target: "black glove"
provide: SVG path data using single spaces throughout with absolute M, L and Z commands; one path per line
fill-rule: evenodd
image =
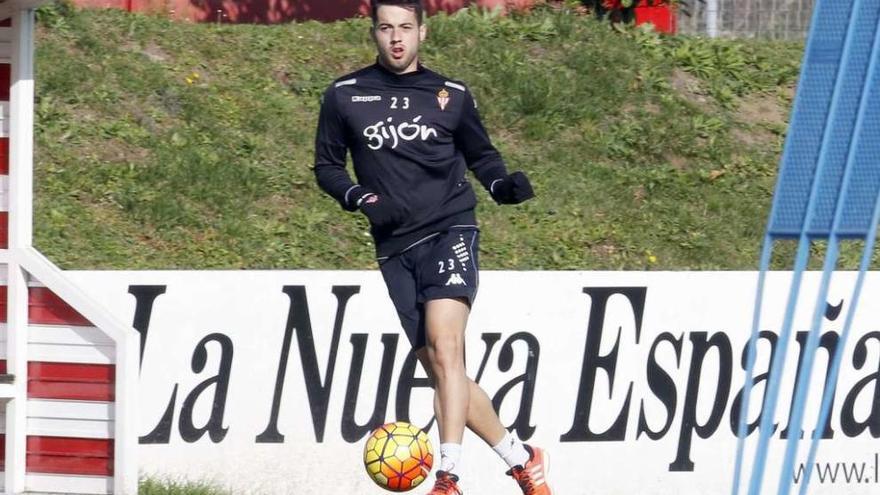
M 358 200 L 359 209 L 367 216 L 372 226 L 379 230 L 392 229 L 400 224 L 406 219 L 407 213 L 406 209 L 400 204 L 388 196 L 383 196 L 367 191 Z
M 507 176 L 492 183 L 490 193 L 493 199 L 499 204 L 518 204 L 534 197 L 534 192 L 530 183 L 526 175 L 522 172 L 515 172 Z

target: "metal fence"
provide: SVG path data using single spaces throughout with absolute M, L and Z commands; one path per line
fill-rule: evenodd
M 682 0 L 679 11 L 679 31 L 683 33 L 713 35 L 728 37 L 753 37 L 779 39 L 798 39 L 806 36 L 811 18 L 815 0 Z

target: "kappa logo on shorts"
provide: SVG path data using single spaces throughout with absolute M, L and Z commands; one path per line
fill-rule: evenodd
M 460 285 L 467 286 L 465 281 L 460 274 L 456 273 L 452 273 L 447 281 L 445 285 L 447 286 L 454 285 Z

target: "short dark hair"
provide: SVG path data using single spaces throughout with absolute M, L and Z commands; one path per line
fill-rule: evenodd
M 378 11 L 379 7 L 384 5 L 393 6 L 399 6 L 405 8 L 414 10 L 417 20 L 420 25 L 423 23 L 424 13 L 424 8 L 422 0 L 370 0 L 371 10 L 371 18 L 374 25 L 378 22 Z

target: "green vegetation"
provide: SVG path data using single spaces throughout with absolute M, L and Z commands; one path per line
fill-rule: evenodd
M 160 481 L 152 478 L 142 480 L 139 484 L 139 495 L 229 495 L 228 492 L 223 491 L 204 483 L 199 483 L 168 481 Z
M 119 11 L 80 11 L 61 5 L 40 9 L 37 48 L 37 145 L 35 245 L 64 268 L 372 268 L 375 263 L 364 217 L 344 212 L 316 187 L 310 166 L 319 95 L 334 78 L 374 61 L 366 20 L 272 26 L 187 24 Z M 483 228 L 482 263 L 489 269 L 755 269 L 803 46 L 791 43 L 662 37 L 646 30 L 615 29 L 565 9 L 545 7 L 527 15 L 498 16 L 474 11 L 430 18 L 424 61 L 433 69 L 467 81 L 477 97 L 487 127 L 512 170 L 525 170 L 534 182 L 539 197 L 518 207 L 497 207 L 481 190 L 478 214 Z

